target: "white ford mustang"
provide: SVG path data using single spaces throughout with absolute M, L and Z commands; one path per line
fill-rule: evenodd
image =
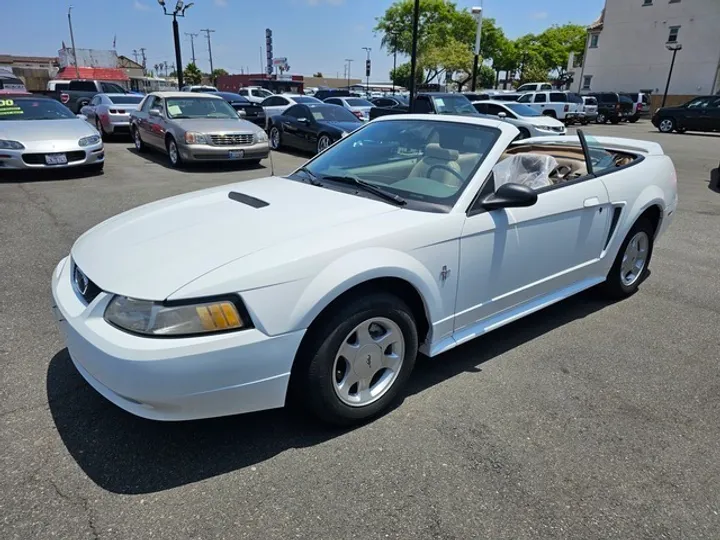
M 409 378 L 419 350 L 432 358 L 462 343 L 595 285 L 616 298 L 633 294 L 647 274 L 654 243 L 668 226 L 678 203 L 675 166 L 656 143 L 610 138 L 593 139 L 582 134 L 515 141 L 519 130 L 507 123 L 471 117 L 398 115 L 372 121 L 285 177 L 271 177 L 190 193 L 149 204 L 107 220 L 81 236 L 53 273 L 54 310 L 76 368 L 100 394 L 131 413 L 156 420 L 182 420 L 212 417 L 280 407 L 291 399 L 326 421 L 345 424 L 368 419 L 387 408 Z

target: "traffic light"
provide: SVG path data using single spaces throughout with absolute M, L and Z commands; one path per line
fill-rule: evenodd
M 371 60 L 369 59 L 367 60 L 366 61 L 366 77 L 370 77 L 371 71 Z

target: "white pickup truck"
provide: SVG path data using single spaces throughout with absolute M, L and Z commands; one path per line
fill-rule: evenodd
M 519 103 L 524 103 L 542 114 L 547 115 L 567 123 L 572 123 L 584 120 L 584 113 L 581 105 L 570 100 L 567 94 L 561 91 L 542 91 L 538 92 L 529 92 L 522 95 L 518 100 Z

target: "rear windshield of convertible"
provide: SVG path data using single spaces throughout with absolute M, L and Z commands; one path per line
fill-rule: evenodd
M 472 179 L 479 167 L 498 139 L 501 130 L 487 126 L 457 122 L 447 122 L 416 120 L 389 120 L 380 122 L 373 122 L 352 133 L 309 163 L 305 168 L 322 181 L 323 176 L 350 176 L 376 185 L 386 191 L 401 197 L 408 202 L 408 207 L 421 210 L 446 212 L 450 210 Z M 326 183 L 326 187 L 347 191 L 347 187 Z

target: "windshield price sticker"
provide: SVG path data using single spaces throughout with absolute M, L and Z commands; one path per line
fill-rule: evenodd
M 23 114 L 23 110 L 15 104 L 14 100 L 10 99 L 0 99 L 0 115 L 14 115 Z
M 169 105 L 168 108 L 168 113 L 172 115 L 178 115 L 182 114 L 182 111 L 180 106 L 176 105 Z

